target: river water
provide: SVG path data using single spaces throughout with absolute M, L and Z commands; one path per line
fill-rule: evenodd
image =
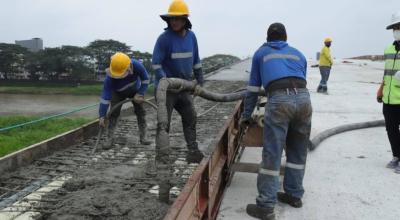
M 84 96 L 62 95 L 40 95 L 18 94 L 0 94 L 0 116 L 17 115 L 28 115 L 45 116 L 62 113 L 76 109 L 87 105 L 94 104 L 99 102 L 99 96 Z M 98 113 L 98 106 L 96 106 L 73 114 L 70 116 L 85 117 L 92 118 L 97 117 Z

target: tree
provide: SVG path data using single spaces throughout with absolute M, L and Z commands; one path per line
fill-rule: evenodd
M 5 75 L 3 75 L 5 79 L 9 79 L 11 74 L 23 71 L 23 67 L 25 56 L 29 53 L 27 49 L 18 45 L 12 44 L 0 43 L 0 72 L 4 74 Z
M 130 53 L 131 51 L 129 46 L 128 46 L 124 43 L 110 39 L 111 40 L 96 40 L 90 43 L 87 48 L 90 53 L 96 61 L 96 72 L 102 72 L 107 68 L 108 68 L 110 62 L 110 58 L 114 53 L 119 52 Z
M 26 55 L 25 64 L 25 69 L 29 74 L 29 79 L 34 80 L 36 81 L 40 79 L 42 67 L 41 58 L 41 53 L 39 52 L 35 53 L 32 53 L 27 56 Z
M 91 79 L 95 78 L 94 77 L 94 68 L 95 68 L 93 60 L 91 58 L 89 51 L 85 48 L 78 47 L 72 46 L 63 46 L 61 49 L 62 55 L 64 58 L 64 63 L 63 63 L 66 69 L 69 74 L 69 77 L 74 80 Z

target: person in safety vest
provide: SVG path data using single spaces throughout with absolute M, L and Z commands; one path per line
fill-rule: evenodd
M 319 85 L 317 89 L 317 92 L 322 93 L 327 93 L 328 90 L 327 85 L 332 65 L 333 65 L 333 61 L 330 50 L 332 39 L 327 37 L 324 41 L 324 47 L 322 48 L 320 53 L 319 68 L 321 76 L 321 80 Z
M 170 78 L 181 78 L 187 80 L 192 80 L 193 76 L 201 87 L 204 81 L 203 76 L 202 67 L 199 55 L 197 40 L 193 31 L 191 31 L 192 25 L 188 18 L 189 16 L 189 10 L 187 4 L 181 0 L 174 0 L 169 7 L 168 13 L 160 16 L 167 24 L 165 30 L 158 38 L 155 45 L 152 60 L 153 69 L 156 71 L 155 85 L 157 88 L 159 80 L 165 77 Z M 166 99 L 169 120 L 174 109 L 179 113 L 182 119 L 183 130 L 188 149 L 186 159 L 188 163 L 198 163 L 202 160 L 203 156 L 202 152 L 198 149 L 198 144 L 196 140 L 196 112 L 193 103 L 193 97 L 189 92 L 184 91 L 177 93 L 167 93 L 167 101 Z M 163 155 L 162 148 L 159 156 Z M 170 125 L 169 121 L 168 130 Z
M 275 219 L 274 207 L 278 200 L 297 208 L 302 206 L 301 199 L 304 193 L 303 182 L 311 125 L 312 109 L 309 92 L 306 87 L 306 81 L 307 61 L 303 54 L 296 49 L 288 45 L 285 26 L 280 23 L 274 23 L 269 26 L 267 33 L 267 41 L 255 53 L 252 59 L 252 66 L 245 99 L 243 112 L 240 121 L 242 129 L 246 128 L 251 122 L 251 116 L 257 101 L 260 87 L 264 87 L 268 100 L 265 109 L 263 137 L 263 145 L 262 160 L 257 179 L 258 195 L 256 199 L 256 204 L 248 204 L 246 210 L 249 215 L 259 219 L 268 220 Z M 285 192 L 278 192 L 280 187 L 279 180 L 282 150 L 286 144 L 286 162 L 283 188 Z
M 147 89 L 149 82 L 149 75 L 142 63 L 135 59 L 131 59 L 126 53 L 118 52 L 111 57 L 110 67 L 106 69 L 106 76 L 104 83 L 100 101 L 99 114 L 99 125 L 105 128 L 105 118 L 110 104 L 111 104 L 110 109 L 118 103 L 128 98 L 134 98 L 133 105 L 137 120 L 139 130 L 140 144 L 147 145 L 151 144 L 146 135 L 147 131 L 147 126 L 145 118 L 145 111 L 142 105 L 144 101 L 144 95 Z M 107 140 L 103 146 L 104 149 L 108 149 L 112 147 L 114 133 L 117 122 L 122 106 L 118 106 L 111 114 L 108 125 Z
M 384 51 L 385 63 L 385 67 L 383 80 L 377 92 L 377 98 L 378 102 L 383 103 L 383 114 L 385 119 L 386 129 L 390 144 L 392 149 L 393 159 L 387 164 L 387 168 L 395 169 L 396 173 L 400 174 L 400 132 L 399 130 L 400 120 L 400 49 L 400 11 L 394 14 L 393 14 L 391 22 L 387 29 L 393 29 L 394 42 L 389 45 Z

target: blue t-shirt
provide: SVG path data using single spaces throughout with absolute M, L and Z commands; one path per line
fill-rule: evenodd
M 156 76 L 155 85 L 157 86 L 160 79 L 164 77 L 169 77 L 180 78 L 188 80 L 193 80 L 193 70 L 201 68 L 201 63 L 199 55 L 197 40 L 195 34 L 191 30 L 187 30 L 185 36 L 183 37 L 179 35 L 170 29 L 168 29 L 159 36 L 156 43 L 154 48 L 152 61 L 153 69 L 156 70 Z

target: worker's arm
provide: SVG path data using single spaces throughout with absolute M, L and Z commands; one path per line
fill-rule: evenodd
M 380 104 L 382 102 L 383 92 L 384 85 L 384 81 L 382 81 L 382 84 L 381 82 L 379 89 L 378 87 L 377 96 L 377 100 Z
M 253 57 L 251 70 L 249 82 L 247 87 L 247 91 L 246 96 L 244 102 L 244 111 L 242 114 L 242 120 L 248 120 L 250 119 L 258 99 L 258 95 L 260 90 L 261 84 L 261 77 L 259 59 L 256 53 Z
M 166 57 L 167 49 L 167 45 L 165 41 L 165 39 L 162 34 L 159 38 L 158 38 L 153 51 L 152 62 L 152 66 L 153 68 L 156 72 L 156 81 L 158 81 L 162 78 L 167 76 L 166 75 L 162 68 L 162 63 Z
M 149 79 L 149 75 L 146 69 L 143 64 L 138 61 L 134 60 L 132 60 L 132 64 L 134 69 L 135 69 L 138 74 L 141 81 L 141 85 L 137 93 L 141 95 L 144 95 L 147 90 L 150 81 Z
M 203 73 L 202 66 L 199 54 L 197 39 L 196 38 L 194 34 L 194 49 L 193 69 L 194 75 L 198 84 L 201 86 L 203 86 L 204 82 L 204 78 Z
M 105 77 L 102 93 L 100 98 L 99 113 L 99 118 L 102 119 L 106 116 L 109 106 L 112 96 L 111 85 L 111 81 L 109 77 L 107 75 L 106 78 Z

